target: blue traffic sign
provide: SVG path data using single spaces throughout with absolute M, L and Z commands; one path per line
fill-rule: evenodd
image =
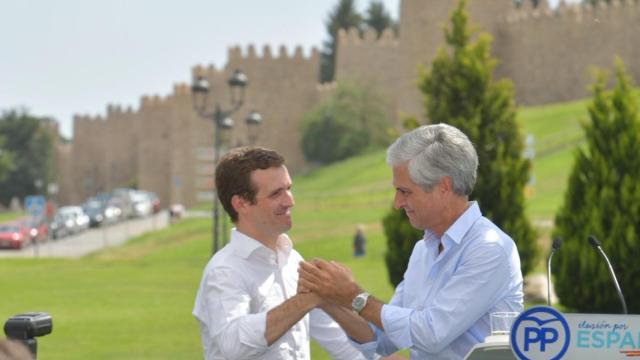
M 45 210 L 46 200 L 44 196 L 38 195 L 32 195 L 25 198 L 25 208 L 29 215 L 35 218 L 43 216 Z

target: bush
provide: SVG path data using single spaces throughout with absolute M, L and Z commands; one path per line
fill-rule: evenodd
M 364 87 L 352 82 L 344 82 L 339 84 L 335 92 L 316 106 L 302 119 L 302 148 L 305 156 L 308 160 L 326 164 L 340 160 L 363 153 L 366 149 L 383 147 L 389 144 L 388 130 L 391 126 L 383 107 L 383 99 L 369 88 Z
M 616 313 L 620 311 L 621 306 L 605 262 L 588 243 L 587 239 L 592 233 L 600 240 L 603 248 L 611 260 L 627 299 L 629 312 L 636 313 L 640 310 L 640 264 L 637 260 L 640 254 L 640 151 L 640 123 L 637 100 L 634 96 L 630 79 L 626 74 L 622 63 L 618 62 L 615 69 L 617 83 L 613 91 L 606 91 L 607 76 L 602 72 L 598 73 L 593 89 L 593 102 L 589 105 L 590 123 L 583 125 L 586 135 L 586 145 L 577 151 L 563 204 L 556 216 L 554 236 L 561 236 L 565 242 L 554 259 L 556 274 L 556 290 L 563 304 L 580 312 Z

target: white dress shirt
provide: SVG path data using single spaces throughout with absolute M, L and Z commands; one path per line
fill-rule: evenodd
M 364 356 L 351 345 L 342 329 L 323 311 L 315 309 L 306 315 L 287 332 L 269 347 L 265 337 L 267 312 L 296 294 L 298 278 L 298 263 L 304 259 L 293 248 L 290 240 L 285 234 L 279 238 L 276 253 L 259 242 L 233 229 L 231 235 L 231 242 L 213 256 L 205 268 L 193 311 L 200 324 L 205 359 L 236 359 L 310 359 L 310 347 L 309 338 L 312 337 L 336 359 L 364 359 Z
M 490 312 L 511 311 L 519 312 L 523 310 L 523 283 L 518 252 L 513 240 L 490 221 L 482 215 L 476 202 L 472 202 L 470 206 L 443 235 L 441 239 L 432 232 L 426 230 L 424 239 L 417 242 L 410 258 L 408 267 L 389 304 L 383 306 L 381 316 L 384 331 L 371 325 L 376 334 L 376 341 L 364 344 L 353 343 L 371 359 L 375 351 L 382 355 L 392 354 L 399 349 L 410 348 L 411 359 L 462 359 L 475 344 L 482 342 L 490 333 Z M 439 254 L 438 247 L 441 240 L 445 250 Z

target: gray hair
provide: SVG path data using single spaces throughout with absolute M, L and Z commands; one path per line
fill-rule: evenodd
M 457 195 L 468 196 L 472 191 L 476 182 L 478 162 L 476 150 L 467 136 L 457 128 L 446 124 L 434 124 L 419 127 L 401 136 L 387 149 L 387 164 L 395 167 L 407 162 L 410 176 L 413 182 L 420 186 L 426 191 L 430 191 L 443 178 L 448 176 L 452 179 L 453 190 Z

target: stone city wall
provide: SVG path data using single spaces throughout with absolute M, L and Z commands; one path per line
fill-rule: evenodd
M 200 118 L 192 109 L 190 89 L 187 84 L 176 84 L 168 96 L 142 96 L 138 110 L 109 105 L 105 116 L 75 116 L 74 121 L 74 137 L 72 146 L 59 150 L 60 184 L 64 184 L 59 195 L 62 203 L 77 203 L 98 192 L 133 185 L 156 192 L 165 206 L 176 202 L 191 206 L 207 200 L 212 186 L 213 120 Z M 517 9 L 511 0 L 470 0 L 468 8 L 473 26 L 492 35 L 494 39 L 492 49 L 499 62 L 495 74 L 497 78 L 512 78 L 518 104 L 533 105 L 583 98 L 589 94 L 587 87 L 592 81 L 588 70 L 593 66 L 610 68 L 616 55 L 622 57 L 634 78 L 640 79 L 640 6 L 637 0 L 614 0 L 594 7 L 561 3 L 557 9 L 550 9 L 545 0 L 534 10 L 527 1 L 523 7 Z M 311 108 L 335 89 L 336 83 L 318 84 L 320 60 L 318 51 L 314 49 L 307 57 L 298 46 L 291 54 L 285 46 L 274 50 L 266 45 L 259 53 L 252 44 L 244 50 L 237 46 L 229 49 L 227 63 L 221 70 L 211 66 L 196 66 L 191 69 L 192 76 L 204 76 L 211 82 L 211 93 L 217 103 L 227 108 L 231 98 L 226 81 L 236 68 L 245 71 L 249 80 L 243 107 L 232 116 L 236 126 L 228 135 L 230 147 L 249 144 L 248 131 L 244 120 L 252 109 L 260 112 L 264 120 L 255 143 L 276 149 L 285 155 L 290 170 L 295 173 L 307 168 L 301 149 L 300 121 Z M 338 36 L 336 75 L 337 80 L 354 79 L 377 89 L 386 99 L 386 108 L 391 119 L 399 121 L 408 116 L 424 117 L 423 99 L 417 87 L 419 70 L 429 65 L 444 42 L 443 28 L 457 2 L 449 0 L 401 0 L 398 36 L 387 30 L 379 37 L 373 32 L 341 31 Z

